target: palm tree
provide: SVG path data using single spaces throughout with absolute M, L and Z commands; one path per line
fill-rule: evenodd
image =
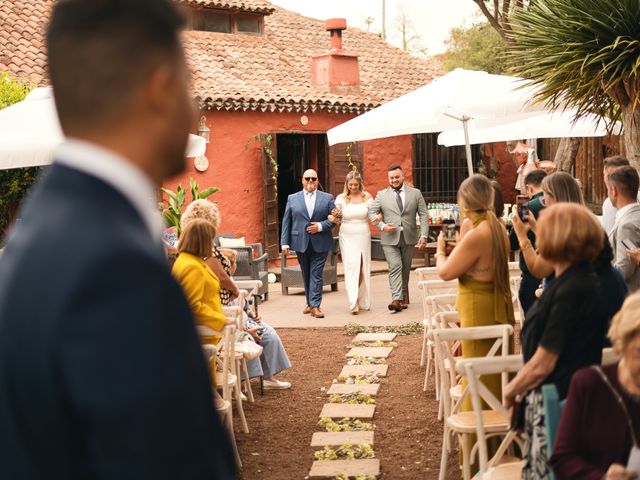
M 625 131 L 624 136 L 627 158 L 636 169 L 640 170 L 640 3 L 636 0 L 539 0 L 530 3 L 529 9 L 514 12 L 510 20 L 515 42 L 509 52 L 515 73 L 532 80 L 541 86 L 539 98 L 556 107 L 569 106 L 577 108 L 580 114 L 590 111 L 605 116 L 612 121 L 622 118 Z

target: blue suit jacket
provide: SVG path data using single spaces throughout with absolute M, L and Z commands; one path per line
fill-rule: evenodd
M 125 197 L 101 180 L 56 163 L 36 188 L 21 214 L 22 219 L 0 258 L 0 479 L 41 479 L 47 477 L 66 480 L 90 478 L 234 479 L 233 456 L 213 406 L 209 375 L 189 307 L 177 282 L 172 278 L 160 244 L 154 242 L 139 215 Z
M 326 219 L 335 207 L 334 199 L 332 195 L 320 191 L 316 192 L 316 200 L 313 213 L 309 216 L 304 198 L 304 191 L 300 191 L 294 194 L 289 195 L 282 223 L 281 238 L 281 245 L 289 245 L 293 251 L 302 253 L 307 251 L 310 242 L 316 252 L 329 252 L 335 248 L 331 229 L 335 225 Z M 322 226 L 322 231 L 311 236 L 306 230 L 310 222 L 320 222 Z

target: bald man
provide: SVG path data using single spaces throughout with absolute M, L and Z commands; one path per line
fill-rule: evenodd
M 333 196 L 317 190 L 318 184 L 318 175 L 314 170 L 310 169 L 304 172 L 302 179 L 303 189 L 295 194 L 289 195 L 282 223 L 281 238 L 281 244 L 282 252 L 286 255 L 291 249 L 296 252 L 298 261 L 301 267 L 306 298 L 306 304 L 302 312 L 317 318 L 324 318 L 324 313 L 319 309 L 322 301 L 323 271 L 328 252 L 334 250 L 334 243 L 332 233 L 333 224 L 327 218 L 335 207 Z

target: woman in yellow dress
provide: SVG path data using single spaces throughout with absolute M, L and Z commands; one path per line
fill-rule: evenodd
M 509 283 L 508 257 L 509 243 L 505 226 L 498 220 L 494 212 L 494 191 L 490 181 L 482 175 L 475 174 L 462 183 L 458 192 L 458 203 L 461 210 L 471 222 L 473 228 L 463 236 L 448 258 L 446 254 L 446 246 L 443 232 L 438 238 L 438 245 L 436 255 L 436 265 L 440 277 L 444 280 L 458 279 L 458 290 L 456 304 L 462 327 L 474 327 L 501 324 L 514 324 L 514 314 Z M 462 357 L 481 357 L 487 355 L 494 340 L 462 341 Z M 488 378 L 483 377 L 483 382 L 497 398 L 501 398 L 501 384 L 499 374 Z M 467 397 L 461 407 L 463 411 L 472 410 L 471 399 Z
M 216 331 L 221 331 L 228 321 L 222 310 L 220 294 L 220 281 L 207 264 L 206 260 L 212 253 L 212 241 L 216 233 L 211 223 L 203 219 L 195 219 L 187 223 L 182 231 L 178 248 L 179 254 L 172 268 L 173 275 L 181 285 L 185 295 L 190 304 L 197 326 L 204 326 Z M 221 336 L 200 336 L 202 344 L 217 344 L 220 340 Z M 215 356 L 211 365 L 212 377 L 215 384 Z

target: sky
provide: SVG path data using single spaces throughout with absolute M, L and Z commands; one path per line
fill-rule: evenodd
M 445 41 L 449 36 L 449 30 L 454 27 L 471 24 L 484 18 L 473 0 L 386 0 L 386 28 L 388 40 L 392 43 L 398 45 L 396 22 L 399 7 L 404 7 L 405 11 L 409 13 L 412 26 L 416 33 L 420 35 L 422 46 L 427 48 L 427 55 L 435 55 L 446 50 Z M 374 19 L 369 31 L 381 32 L 382 20 L 382 0 L 271 0 L 272 3 L 307 16 L 320 19 L 335 18 L 347 18 L 347 26 L 354 26 L 366 30 L 368 26 L 363 22 L 368 16 Z

